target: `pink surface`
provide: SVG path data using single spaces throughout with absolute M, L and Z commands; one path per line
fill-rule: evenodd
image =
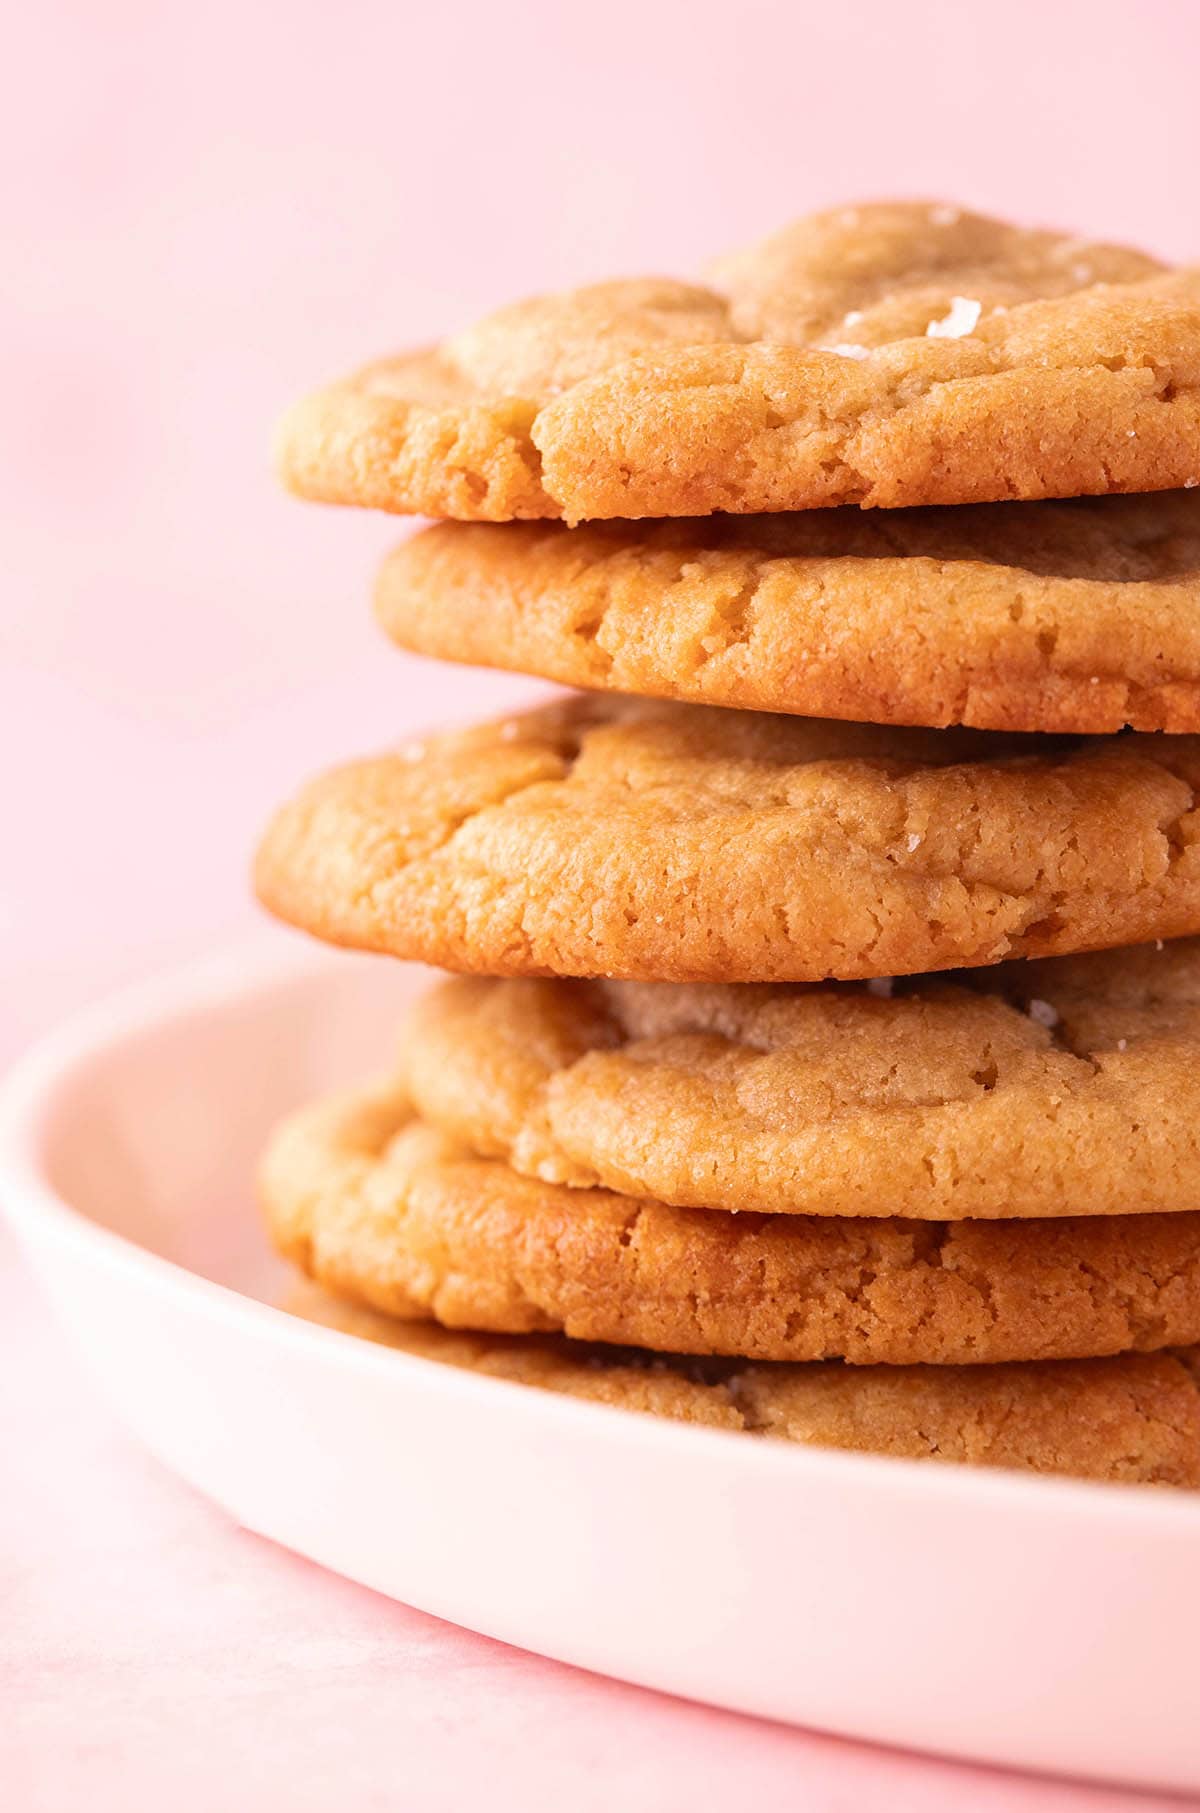
M 883 192 L 947 196 L 1195 257 L 1197 11 L 1172 0 L 1046 4 L 821 7 L 527 3 L 410 10 L 378 3 L 178 6 L 123 0 L 101 7 L 50 0 L 10 21 L 1 120 L 8 220 L 0 347 L 0 483 L 5 578 L 0 645 L 6 861 L 0 871 L 0 1055 L 106 983 L 196 948 L 247 919 L 245 855 L 268 806 L 310 768 L 430 720 L 512 699 L 521 683 L 430 667 L 383 650 L 363 608 L 370 567 L 397 525 L 291 505 L 272 489 L 264 452 L 268 422 L 297 390 L 363 356 L 435 333 L 516 292 L 623 270 L 679 269 L 808 207 Z M 341 1585 L 235 1531 L 142 1458 L 91 1401 L 13 1265 L 0 1278 L 3 1606 L 0 1616 L 9 1805 L 138 1807 L 167 1792 L 180 1809 L 248 1795 L 260 1806 L 465 1804 L 666 1807 L 744 1799 L 760 1806 L 1135 1806 L 1130 1797 L 981 1775 L 758 1726 L 601 1683 L 473 1639 Z

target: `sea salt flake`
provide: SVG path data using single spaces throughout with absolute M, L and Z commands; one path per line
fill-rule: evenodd
M 508 720 L 500 728 L 499 734 L 502 740 L 507 742 L 515 740 L 520 736 L 521 726 L 517 720 Z
M 855 325 L 863 319 L 863 310 L 854 309 L 849 311 L 843 318 L 843 325 L 847 327 L 851 327 Z
M 1160 938 L 1155 940 L 1155 947 L 1156 951 L 1161 952 L 1164 948 L 1164 941 Z
M 402 760 L 409 763 L 415 763 L 423 759 L 426 748 L 425 743 L 418 741 L 411 741 L 403 746 L 399 752 Z
M 1117 1042 L 1117 1050 L 1120 1052 L 1124 1052 L 1127 1048 L 1128 1040 L 1122 1036 Z
M 1036 998 L 1029 1002 L 1027 1011 L 1030 1018 L 1040 1025 L 1048 1029 L 1056 1026 L 1059 1022 L 1060 1016 L 1050 1002 Z
M 923 840 L 921 834 L 914 832 L 909 835 L 906 841 L 906 847 L 909 852 L 915 851 Z
M 930 322 L 926 329 L 926 337 L 954 338 L 967 336 L 974 331 L 982 312 L 982 304 L 979 300 L 958 296 L 953 296 L 949 313 L 941 319 Z
M 1184 481 L 1184 489 L 1192 489 L 1200 485 L 1200 479 L 1194 477 L 1190 477 Z
M 889 999 L 893 996 L 894 988 L 894 979 L 890 977 L 871 978 L 866 983 L 866 992 L 878 998 Z
M 961 210 L 951 206 L 941 205 L 930 208 L 929 219 L 932 224 L 940 226 L 950 226 L 956 224 L 961 218 Z
M 840 342 L 826 346 L 824 349 L 840 357 L 855 359 L 866 359 L 869 355 L 870 349 L 862 345 L 848 342 Z

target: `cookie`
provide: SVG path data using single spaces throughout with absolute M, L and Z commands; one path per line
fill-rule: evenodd
M 532 673 L 575 686 L 748 709 L 885 723 L 1104 735 L 1125 727 L 1179 733 L 1200 731 L 1200 489 L 1154 495 L 882 513 L 849 509 L 638 524 L 439 524 L 406 540 L 383 564 L 375 604 L 383 628 L 403 647 L 435 657 Z
M 579 1342 L 552 1336 L 511 1336 L 445 1329 L 433 1323 L 398 1319 L 330 1295 L 307 1282 L 289 1291 L 283 1305 L 292 1314 L 447 1365 L 620 1408 L 650 1413 L 675 1420 L 740 1431 L 748 1425 L 722 1382 L 730 1369 L 726 1361 L 705 1362 Z M 1153 1364 L 1152 1355 L 1134 1357 Z
M 643 1202 L 603 1190 L 578 1190 L 523 1177 L 498 1160 L 481 1158 L 414 1118 L 402 1087 L 394 1081 L 308 1109 L 283 1126 L 267 1152 L 261 1193 L 273 1241 L 313 1279 L 335 1294 L 386 1313 L 484 1332 L 547 1333 L 663 1351 L 781 1361 L 840 1358 L 856 1364 L 946 1364 L 1082 1357 L 1200 1341 L 1200 1215 L 1082 1218 L 1042 1222 L 926 1222 L 726 1213 Z
M 524 1175 L 578 1187 L 602 1187 L 675 1205 L 765 1213 L 942 1219 L 1130 1215 L 1200 1210 L 1200 1127 L 1195 1084 L 1200 1074 L 1200 939 L 971 972 L 968 987 L 924 976 L 883 999 L 858 985 L 791 987 L 456 978 L 432 990 L 410 1015 L 401 1057 L 407 1088 L 418 1114 L 483 1156 L 500 1157 Z
M 555 974 L 669 981 L 769 981 L 886 976 L 1178 936 L 1200 931 L 1200 739 L 1133 736 L 1056 744 L 964 730 L 908 730 L 578 694 L 549 708 L 346 767 L 314 782 L 275 818 L 258 855 L 257 887 L 270 910 L 329 941 L 496 975 Z
M 848 503 L 887 507 L 1146 491 L 1182 486 L 1200 477 L 1200 273 L 1166 268 L 1140 252 L 1021 228 L 945 206 L 884 203 L 812 215 L 716 267 L 708 286 L 661 278 L 609 282 L 504 308 L 436 349 L 382 360 L 305 400 L 282 423 L 276 451 L 283 482 L 306 498 L 471 520 L 626 518 L 795 510 Z
M 975 1367 L 849 1368 L 832 1363 L 801 1366 L 705 1363 L 584 1344 L 558 1338 L 462 1335 L 365 1311 L 308 1288 L 285 1306 L 305 1319 L 426 1359 L 617 1408 L 807 1445 L 902 1457 L 1066 1474 L 1088 1479 L 1192 1487 L 1200 1486 L 1200 1391 L 1188 1354 L 1127 1354 L 1113 1358 Z

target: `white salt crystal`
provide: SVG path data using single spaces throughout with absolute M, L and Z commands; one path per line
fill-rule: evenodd
M 1035 998 L 1029 1002 L 1027 1011 L 1030 1018 L 1043 1027 L 1052 1028 L 1058 1024 L 1060 1016 L 1055 1008 L 1047 1001 Z
M 957 296 L 951 299 L 950 311 L 944 318 L 928 323 L 925 336 L 954 338 L 967 336 L 972 333 L 978 322 L 982 311 L 982 304 L 978 300 Z

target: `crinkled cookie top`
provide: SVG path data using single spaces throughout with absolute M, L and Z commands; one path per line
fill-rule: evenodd
M 484 1156 L 501 1158 L 524 1175 L 580 1188 L 599 1186 L 676 1205 L 740 1211 L 942 1219 L 1136 1215 L 1200 1209 L 1200 1135 L 1192 1080 L 1200 1071 L 1200 938 L 876 984 L 799 987 L 456 978 L 441 983 L 414 1008 L 403 1045 L 406 1085 L 420 1115 Z
M 1164 489 L 1200 480 L 1200 271 L 1167 269 L 1145 253 L 993 220 L 946 205 L 880 203 L 810 215 L 749 250 L 718 260 L 706 286 L 663 277 L 614 281 L 509 305 L 434 349 L 381 360 L 302 402 L 283 422 L 278 455 L 284 481 L 301 496 L 403 512 L 478 520 L 666 516 L 801 509 L 845 503 L 884 507 Z
M 257 857 L 257 887 L 268 909 L 324 940 L 492 975 L 598 976 L 651 981 L 762 982 L 891 976 L 1200 934 L 1200 738 L 1142 736 L 1067 740 L 1029 739 L 962 730 L 913 730 L 606 696 L 575 695 L 535 712 L 439 737 L 317 777 L 274 817 Z

